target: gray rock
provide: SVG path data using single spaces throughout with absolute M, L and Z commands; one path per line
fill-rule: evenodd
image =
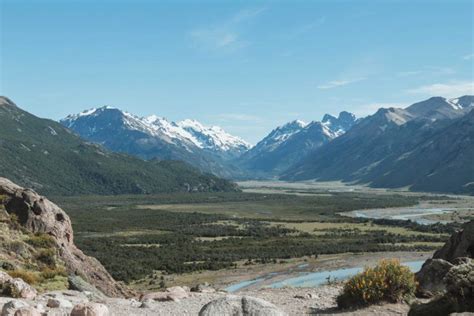
M 26 303 L 22 301 L 18 300 L 14 300 L 10 301 L 5 304 L 4 305 L 2 309 L 1 316 L 14 316 L 15 313 L 18 309 L 27 307 L 30 306 Z
M 213 293 L 217 291 L 212 287 L 211 287 L 209 283 L 206 282 L 202 284 L 199 284 L 195 286 L 190 289 L 191 292 L 206 293 Z
M 77 275 L 69 275 L 68 277 L 69 289 L 85 293 L 89 298 L 94 299 L 99 299 L 97 300 L 103 299 L 106 297 L 103 293 L 94 286 L 87 282 L 79 276 Z
M 474 312 L 474 262 L 471 260 L 470 262 L 452 267 L 445 276 L 446 290 L 447 291 L 444 295 L 425 304 L 418 304 L 412 306 L 409 312 L 409 316 L 424 316 L 447 315 L 454 313 Z
M 445 278 L 446 287 L 448 294 L 461 300 L 472 299 L 472 304 L 474 307 L 474 261 L 470 260 L 469 262 L 456 266 L 449 270 Z
M 147 299 L 143 301 L 139 307 L 140 308 L 152 308 L 154 302 L 155 301 L 151 299 Z
M 433 258 L 438 259 L 443 259 L 447 261 L 452 262 L 457 258 L 466 257 L 470 258 L 474 258 L 474 222 L 473 220 L 463 225 L 463 229 L 453 234 L 445 245 L 433 255 Z
M 83 303 L 75 306 L 71 312 L 70 316 L 107 316 L 109 315 L 109 311 L 106 305 L 97 303 Z
M 37 291 L 31 286 L 22 279 L 20 278 L 15 278 L 8 281 L 6 281 L 2 287 L 3 289 L 3 294 L 9 296 L 16 298 L 33 299 L 37 296 Z
M 230 296 L 223 297 L 210 302 L 203 307 L 199 313 L 199 316 L 271 316 L 284 316 L 288 315 L 272 304 L 261 299 L 245 296 L 240 296 L 228 295 Z
M 444 293 L 446 290 L 446 284 L 445 286 L 444 278 L 448 272 L 453 266 L 451 263 L 442 259 L 428 259 L 423 265 L 420 271 L 416 275 L 417 282 L 419 283 L 418 291 L 417 295 L 424 297 L 431 297 L 437 294 Z
M 184 287 L 176 286 L 175 287 L 167 288 L 166 291 L 162 292 L 155 292 L 144 294 L 140 299 L 142 302 L 149 299 L 156 301 L 171 301 L 178 302 L 181 300 L 189 297 L 189 294 Z
M 17 309 L 14 314 L 14 316 L 42 316 L 40 312 L 36 308 L 32 307 L 22 307 L 24 308 Z
M 65 299 L 61 298 L 52 298 L 48 300 L 47 305 L 48 307 L 53 308 L 72 308 L 73 306 L 73 304 L 69 301 Z

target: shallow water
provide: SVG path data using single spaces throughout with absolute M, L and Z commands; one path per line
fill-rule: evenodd
M 357 267 L 355 268 L 350 268 L 310 273 L 301 276 L 288 279 L 270 284 L 268 287 L 272 288 L 291 287 L 314 287 L 322 285 L 331 281 L 339 281 L 347 279 L 362 271 L 363 271 L 363 267 Z M 401 264 L 408 266 L 413 272 L 419 271 L 424 261 L 414 261 Z
M 429 215 L 436 215 L 449 213 L 456 209 L 448 208 L 395 208 L 393 209 L 383 209 L 359 210 L 350 212 L 353 216 L 361 218 L 383 219 L 404 220 L 410 220 L 419 224 L 427 225 L 437 223 L 440 222 L 435 220 L 430 220 L 422 217 Z
M 363 270 L 363 267 L 357 267 L 355 268 L 349 268 L 309 273 L 296 277 L 292 277 L 284 280 L 272 283 L 263 287 L 273 288 L 292 287 L 316 287 L 328 283 L 328 281 L 341 281 L 349 278 Z M 269 277 L 263 277 L 252 280 L 245 281 L 234 284 L 224 289 L 229 292 L 235 292 L 251 285 L 256 285 L 270 279 L 275 276 L 275 273 L 267 275 Z M 420 270 L 424 262 L 425 261 L 412 261 L 402 263 L 410 268 L 411 271 L 416 272 Z

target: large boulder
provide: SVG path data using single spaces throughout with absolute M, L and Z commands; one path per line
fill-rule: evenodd
M 437 294 L 445 292 L 446 288 L 446 285 L 444 281 L 444 278 L 449 271 L 453 266 L 451 263 L 442 259 L 428 259 L 423 265 L 421 270 L 416 274 L 418 285 L 418 291 L 417 295 L 424 297 L 431 297 Z
M 140 301 L 143 302 L 151 300 L 156 301 L 173 301 L 177 302 L 181 300 L 189 297 L 189 295 L 188 291 L 184 288 L 179 286 L 174 286 L 176 287 L 167 288 L 166 291 L 162 292 L 154 292 L 145 294 L 141 296 Z
M 421 304 L 413 305 L 410 310 L 409 316 L 442 316 L 454 313 L 474 312 L 474 263 L 471 259 L 469 262 L 454 266 L 448 272 L 445 277 L 446 288 L 447 292 L 443 295 L 425 304 Z
M 199 284 L 195 286 L 190 289 L 191 292 L 206 293 L 213 293 L 217 291 L 208 283 L 206 281 L 205 283 Z
M 432 259 L 428 259 L 423 265 L 420 271 L 416 275 L 417 282 L 419 283 L 417 295 L 424 297 L 428 297 L 445 292 L 446 290 L 444 279 L 448 272 L 453 266 L 463 264 L 470 260 L 468 259 L 474 257 L 474 221 L 471 221 L 463 225 L 462 229 L 452 235 L 442 248 L 435 252 Z
M 434 259 L 442 259 L 451 262 L 457 258 L 463 257 L 474 258 L 474 220 L 473 220 L 463 225 L 462 230 L 454 233 L 442 248 L 435 252 L 433 256 Z
M 199 312 L 199 316 L 272 316 L 284 316 L 288 315 L 272 304 L 264 300 L 247 296 L 240 296 L 228 295 L 228 296 L 214 300 L 205 305 Z
M 87 256 L 75 246 L 73 232 L 70 219 L 66 213 L 59 207 L 44 197 L 29 189 L 25 189 L 13 183 L 7 179 L 0 177 L 0 195 L 4 195 L 3 203 L 8 213 L 16 215 L 21 225 L 32 233 L 43 233 L 51 235 L 56 242 L 60 255 L 66 266 L 69 273 L 82 276 L 88 282 L 92 284 L 105 294 L 111 296 L 127 296 L 131 294 L 125 287 L 115 281 L 100 263 L 99 261 L 94 258 Z
M 455 266 L 451 269 L 450 269 L 445 278 L 447 293 L 452 297 L 456 298 L 459 304 L 465 306 L 469 307 L 469 310 L 465 310 L 474 312 L 474 261 L 470 260 L 469 262 Z
M 14 316 L 15 312 L 19 309 L 24 308 L 26 308 L 30 306 L 26 303 L 22 301 L 18 300 L 12 300 L 3 305 L 2 311 L 1 312 L 1 316 Z
M 109 311 L 106 305 L 98 303 L 83 303 L 75 306 L 74 307 L 71 312 L 70 316 L 107 316 L 109 315 Z
M 22 279 L 20 278 L 15 278 L 6 282 L 2 289 L 3 289 L 2 294 L 7 295 L 14 298 L 33 299 L 37 296 L 37 291 L 31 286 Z

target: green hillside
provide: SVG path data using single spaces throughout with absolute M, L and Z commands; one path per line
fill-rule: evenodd
M 5 177 L 21 185 L 33 188 L 43 194 L 50 195 L 103 194 L 139 194 L 180 191 L 226 191 L 237 190 L 234 183 L 203 173 L 183 163 L 172 161 L 145 161 L 122 154 L 111 153 L 99 146 L 87 143 L 60 124 L 51 120 L 41 119 L 22 110 L 6 97 L 0 97 L 0 176 Z

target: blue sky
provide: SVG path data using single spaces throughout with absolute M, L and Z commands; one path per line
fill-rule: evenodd
M 21 107 L 39 116 L 56 119 L 96 106 L 112 105 L 140 115 L 156 114 L 172 120 L 195 118 L 207 124 L 215 124 L 254 143 L 276 126 L 294 119 L 319 120 L 324 113 L 336 114 L 342 110 L 349 110 L 360 116 L 373 113 L 379 106 L 403 106 L 434 95 L 452 97 L 474 92 L 473 1 L 187 1 L 81 1 L 1 0 L 1 70 L 0 93 L 11 98 Z

